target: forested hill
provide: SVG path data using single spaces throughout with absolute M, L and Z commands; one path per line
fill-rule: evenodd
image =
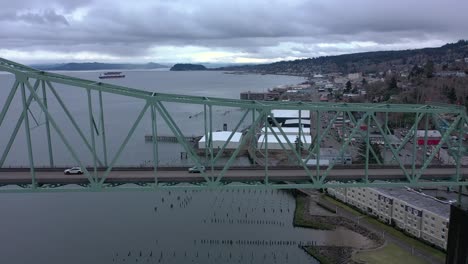
M 92 62 L 88 63 L 70 63 L 50 65 L 32 65 L 32 67 L 43 70 L 58 70 L 69 71 L 92 70 L 126 70 L 143 69 L 145 70 L 163 68 L 168 68 L 167 66 L 152 62 L 144 64 L 136 64 L 122 63 L 118 64 L 114 63 L 103 63 Z
M 456 43 L 447 44 L 436 48 L 428 48 L 407 50 L 387 51 L 368 52 L 331 56 L 327 56 L 289 61 L 282 61 L 269 64 L 252 65 L 236 66 L 217 68 L 217 70 L 235 71 L 245 71 L 261 73 L 307 75 L 319 72 L 323 73 L 338 72 L 348 73 L 351 72 L 359 72 L 372 73 L 391 69 L 400 70 L 416 65 L 422 65 L 429 61 L 439 64 L 461 60 L 468 57 L 468 40 L 461 40 Z

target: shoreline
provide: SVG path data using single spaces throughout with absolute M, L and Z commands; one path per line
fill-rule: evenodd
M 315 202 L 317 206 L 329 211 L 331 215 L 316 215 L 310 214 L 308 209 L 313 201 L 313 197 L 296 191 L 294 194 L 296 201 L 296 208 L 294 214 L 293 225 L 296 227 L 310 228 L 318 230 L 328 230 L 333 231 L 340 227 L 347 229 L 369 239 L 373 244 L 373 246 L 364 248 L 360 248 L 344 246 L 329 245 L 317 246 L 306 246 L 300 247 L 306 252 L 321 263 L 325 264 L 332 263 L 360 263 L 353 260 L 353 255 L 362 250 L 375 250 L 385 245 L 385 241 L 382 237 L 344 217 L 334 214 L 331 209 L 321 205 L 319 200 Z

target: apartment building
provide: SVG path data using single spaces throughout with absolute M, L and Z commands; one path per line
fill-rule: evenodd
M 389 225 L 393 225 L 411 235 L 418 238 L 446 250 L 450 212 L 450 204 L 440 201 L 433 197 L 420 193 L 408 188 L 393 189 L 383 188 L 328 188 L 327 192 L 332 196 L 339 200 L 351 205 Z

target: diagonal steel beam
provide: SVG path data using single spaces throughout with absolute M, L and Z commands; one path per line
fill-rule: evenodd
M 6 100 L 1 112 L 0 113 L 0 128 L 2 124 L 8 110 L 14 97 L 16 92 L 19 85 L 18 79 L 17 81 L 16 79 Z
M 373 148 L 370 148 L 370 151 L 374 158 L 376 159 L 377 163 L 377 164 L 382 165 L 384 162 L 385 161 L 381 162 L 379 158 L 375 152 Z M 366 134 L 367 135 L 363 136 L 364 133 L 360 131 L 358 134 L 360 135 L 362 139 L 366 140 L 366 139 L 369 135 L 368 130 L 369 132 L 370 127 L 368 125 L 367 129 Z M 353 122 L 353 125 L 356 125 L 356 121 L 354 117 L 350 111 L 347 112 L 347 113 L 350 118 L 351 122 Z
M 245 111 L 239 122 L 236 125 L 232 132 L 224 143 L 221 149 L 220 149 L 215 157 L 213 162 L 216 164 L 216 162 L 224 151 L 226 147 L 230 142 L 232 138 L 239 128 L 242 123 L 245 119 L 250 110 L 246 110 L 248 111 Z
M 80 136 L 88 149 L 91 153 L 92 154 L 93 153 L 93 149 L 80 127 L 78 125 L 72 114 L 70 112 L 53 86 L 50 81 L 46 81 L 47 84 L 49 88 L 52 92 L 60 105 L 71 122 L 73 126 Z M 100 159 L 97 156 L 97 162 L 98 162 L 100 166 L 104 166 Z
M 137 118 L 133 124 L 124 140 L 120 146 L 114 157 L 106 170 L 101 178 L 100 177 L 98 183 L 100 187 L 101 186 L 107 178 L 113 167 L 123 151 L 134 132 L 144 115 L 151 103 L 147 102 L 144 106 L 142 110 L 140 112 Z
M 155 100 L 154 105 L 160 114 L 160 115 L 164 120 L 174 134 L 178 140 L 178 142 L 182 145 L 189 155 L 192 161 L 194 161 L 196 166 L 200 168 L 203 166 L 200 161 L 197 155 L 194 151 L 187 143 L 183 136 L 183 134 L 164 106 L 159 101 Z M 201 171 L 200 173 L 201 173 L 207 183 L 211 183 L 212 182 L 209 178 L 205 171 Z
M 70 152 L 72 156 L 82 169 L 91 184 L 94 184 L 95 182 L 94 178 L 91 176 L 89 172 L 84 165 L 79 159 L 78 156 L 73 149 L 68 141 L 65 137 L 63 132 L 61 131 L 56 122 L 51 115 L 48 110 L 40 99 L 36 93 L 34 89 L 29 83 L 30 82 L 25 82 L 26 85 L 30 92 L 30 95 L 32 95 L 38 104 L 49 120 L 49 121 L 54 129 Z
M 424 115 L 424 113 L 420 113 L 418 112 L 419 115 L 417 117 L 413 125 L 408 131 L 408 132 L 402 141 L 400 145 L 396 150 L 397 154 L 398 153 L 401 151 L 411 138 L 413 136 L 417 137 L 416 136 L 416 135 L 418 128 L 419 123 L 423 117 Z M 393 157 L 392 160 L 394 160 Z
M 366 112 L 366 114 L 357 122 L 356 126 L 352 129 L 350 134 L 349 136 L 350 138 L 354 137 L 354 136 L 364 121 L 370 114 L 372 112 Z M 325 172 L 322 176 L 319 176 L 319 181 L 321 184 L 325 180 L 329 173 L 333 168 L 335 164 L 335 162 L 331 163 L 333 164 L 330 164 Z M 338 157 L 343 156 L 344 151 L 346 150 L 350 143 L 350 140 L 346 140 L 348 141 L 344 141 L 339 151 Z
M 290 141 L 274 117 L 272 119 L 273 123 L 274 121 L 275 126 L 277 126 L 281 134 L 285 139 L 287 143 L 298 160 L 299 164 L 303 167 L 307 174 L 311 179 L 314 183 L 318 180 L 312 175 L 310 171 L 307 167 L 306 163 L 302 160 L 302 156 L 297 152 L 295 148 Z M 269 123 L 268 126 L 269 126 L 272 131 L 272 133 L 276 135 L 276 133 L 271 129 L 271 125 Z M 318 177 L 318 176 L 319 175 L 315 176 Z
M 373 119 L 380 131 L 383 137 L 384 141 L 388 146 L 393 155 L 393 157 L 397 160 L 398 164 L 404 173 L 408 180 L 409 181 L 411 182 L 414 178 L 410 176 L 404 165 L 401 161 L 399 157 L 397 152 L 396 152 L 387 136 L 387 135 L 384 131 L 380 123 L 374 115 L 369 116 Z
M 11 135 L 7 144 L 4 150 L 0 160 L 0 168 L 3 167 L 4 163 L 15 140 L 18 132 L 25 117 L 25 114 L 22 112 Z M 31 93 L 28 97 L 27 102 L 26 102 L 28 107 L 29 107 L 33 99 L 33 97 Z M 35 91 L 38 88 L 39 82 L 37 81 L 34 86 Z
M 446 141 L 449 137 L 451 132 L 455 129 L 460 122 L 462 118 L 462 117 L 460 114 L 447 130 L 442 137 L 440 141 L 432 152 L 430 156 L 426 159 L 422 166 L 419 170 L 415 177 L 415 180 L 419 180 L 419 179 L 422 175 L 427 167 L 431 162 L 435 156 L 435 155 Z M 426 154 L 425 152 L 424 155 Z
M 266 110 L 262 110 L 258 116 L 252 123 L 249 130 L 246 135 L 243 136 L 239 146 L 236 149 L 231 156 L 228 161 L 225 165 L 222 170 L 216 177 L 215 184 L 219 184 L 220 181 L 224 176 L 227 170 L 228 170 L 242 148 L 243 148 L 247 141 L 247 139 L 255 136 L 255 132 L 259 123 L 263 120 L 265 115 L 267 115 Z M 257 110 L 253 109 L 255 110 L 250 110 L 254 112 Z

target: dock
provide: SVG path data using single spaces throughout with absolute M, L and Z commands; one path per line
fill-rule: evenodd
M 177 143 L 178 143 L 178 141 L 177 137 L 173 136 L 170 136 L 165 135 L 161 136 L 157 136 L 156 139 L 158 142 Z M 184 139 L 188 142 L 196 143 L 201 137 L 197 137 L 193 136 L 191 137 L 184 137 Z M 150 142 L 154 141 L 153 140 L 153 136 L 151 135 L 145 135 L 145 141 Z

